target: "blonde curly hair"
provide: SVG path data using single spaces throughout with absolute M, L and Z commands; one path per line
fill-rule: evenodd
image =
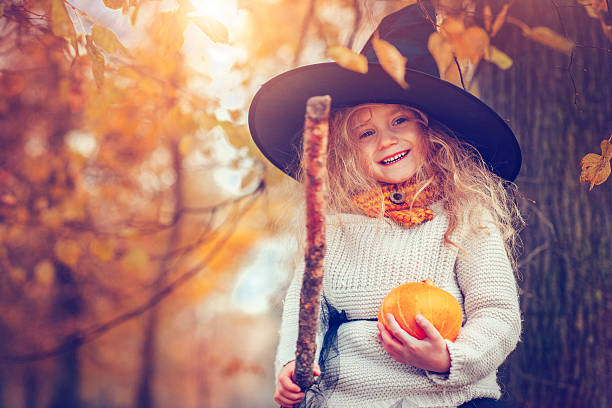
M 451 239 L 452 234 L 459 226 L 467 227 L 469 232 L 478 233 L 483 230 L 483 226 L 492 221 L 500 231 L 509 257 L 514 268 L 520 245 L 519 231 L 525 225 L 514 197 L 516 186 L 491 172 L 476 149 L 467 143 L 457 138 L 451 130 L 440 122 L 431 119 L 423 112 L 410 106 L 398 105 L 402 108 L 414 113 L 424 132 L 423 149 L 424 161 L 410 181 L 423 185 L 419 191 L 435 181 L 443 199 L 443 204 L 449 218 L 449 225 L 444 237 L 446 243 L 457 246 Z M 335 109 L 331 113 L 328 153 L 328 179 L 329 187 L 328 208 L 331 213 L 361 213 L 352 200 L 356 193 L 381 187 L 380 184 L 370 176 L 359 159 L 359 145 L 349 136 L 348 123 L 351 114 L 362 105 L 345 108 Z M 384 211 L 384 202 L 381 191 L 381 218 Z

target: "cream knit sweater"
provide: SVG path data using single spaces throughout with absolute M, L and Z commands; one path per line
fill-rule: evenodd
M 324 266 L 323 295 L 330 304 L 339 311 L 345 310 L 349 320 L 376 318 L 379 306 L 387 293 L 402 283 L 430 278 L 435 285 L 453 294 L 461 305 L 464 317 L 463 326 L 455 342 L 446 341 L 452 362 L 449 374 L 438 374 L 397 362 L 385 351 L 377 337 L 376 321 L 354 320 L 341 325 L 337 334 L 339 356 L 329 361 L 329 369 L 339 376 L 336 388 L 327 401 L 330 408 L 387 408 L 403 399 L 405 406 L 434 407 L 455 407 L 474 398 L 483 397 L 500 398 L 500 389 L 496 381 L 496 371 L 516 345 L 520 335 L 521 323 L 516 282 L 502 241 L 496 228 L 491 225 L 477 236 L 455 233 L 452 239 L 467 251 L 461 256 L 458 249 L 442 242 L 449 221 L 438 201 L 430 206 L 434 212 L 434 219 L 415 227 L 405 228 L 385 220 L 350 214 L 329 217 L 326 229 L 327 247 Z M 295 359 L 300 289 L 303 265 L 300 265 L 288 289 L 284 305 L 276 363 L 276 374 L 285 363 Z

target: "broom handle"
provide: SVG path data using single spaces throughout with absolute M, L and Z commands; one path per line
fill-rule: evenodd
M 296 382 L 304 392 L 314 383 L 313 368 L 314 358 L 316 350 L 316 337 L 323 273 L 323 262 L 325 251 L 325 212 L 327 197 L 327 146 L 329 131 L 329 116 L 331 97 L 327 95 L 311 97 L 307 102 L 305 124 L 303 139 L 303 151 L 305 163 L 306 221 L 305 269 L 303 277 L 300 300 L 299 324 L 294 377 Z

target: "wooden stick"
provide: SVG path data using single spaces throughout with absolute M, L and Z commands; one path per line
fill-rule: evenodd
M 325 212 L 327 197 L 327 146 L 329 130 L 329 116 L 331 97 L 327 95 L 311 97 L 307 102 L 304 134 L 303 135 L 303 150 L 305 165 L 306 213 L 306 231 L 305 268 L 302 284 L 300 300 L 299 325 L 296 355 L 296 364 L 294 376 L 297 383 L 304 392 L 314 383 L 313 368 L 314 358 L 316 350 L 316 340 L 318 316 L 320 307 L 320 296 L 323 274 L 323 262 L 325 251 Z

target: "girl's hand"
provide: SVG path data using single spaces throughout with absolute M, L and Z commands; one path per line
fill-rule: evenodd
M 379 322 L 377 325 L 380 332 L 378 336 L 381 341 L 384 348 L 396 361 L 434 372 L 445 373 L 449 371 L 451 363 L 449 353 L 446 344 L 444 340 L 436 328 L 423 316 L 419 314 L 415 319 L 418 325 L 424 330 L 426 337 L 422 340 L 415 338 L 402 329 L 391 314 L 387 314 L 386 318 L 391 330 L 387 330 L 385 326 Z
M 285 365 L 279 372 L 276 388 L 274 395 L 274 401 L 282 407 L 290 407 L 301 402 L 305 395 L 294 381 L 295 359 Z M 321 372 L 319 367 L 315 362 L 314 373 L 315 376 L 320 376 Z

